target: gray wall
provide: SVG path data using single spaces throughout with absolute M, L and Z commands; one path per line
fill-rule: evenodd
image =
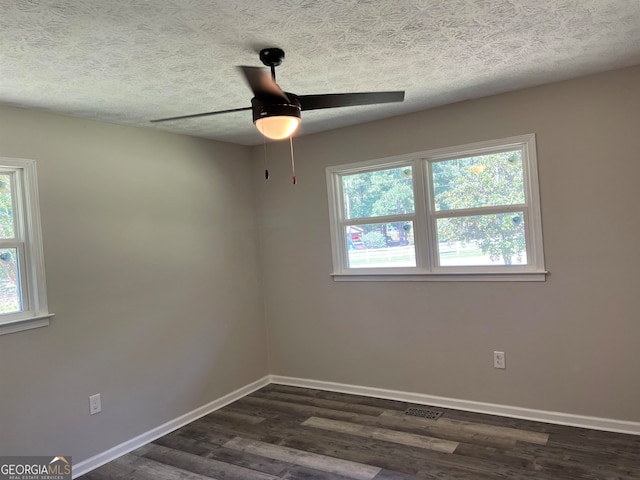
M 222 396 L 267 374 L 265 334 L 257 255 L 257 233 L 248 148 L 188 137 L 99 123 L 17 109 L 0 108 L 0 156 L 37 159 L 49 306 L 56 315 L 49 327 L 0 336 L 0 454 L 72 454 L 75 463 L 119 444 Z M 88 416 L 88 396 L 102 393 L 102 414 Z
M 254 180 L 258 194 L 262 262 L 272 374 L 415 392 L 463 399 L 626 420 L 640 421 L 638 367 L 640 360 L 640 296 L 638 289 L 640 223 L 638 219 L 640 164 L 638 136 L 640 121 L 640 68 L 638 67 L 451 105 L 414 114 L 295 139 L 298 185 L 290 185 L 288 143 L 270 145 L 268 152 L 273 179 L 263 182 L 263 147 L 254 147 Z M 535 132 L 537 139 L 546 266 L 551 273 L 545 283 L 334 282 L 332 278 L 325 167 L 335 165 Z M 506 351 L 507 370 L 492 368 L 492 350 Z

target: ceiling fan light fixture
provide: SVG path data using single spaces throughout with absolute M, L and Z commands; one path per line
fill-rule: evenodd
M 259 118 L 255 121 L 255 125 L 260 132 L 266 137 L 270 139 L 277 140 L 289 138 L 297 129 L 301 121 L 300 117 L 290 116 L 279 116 L 267 116 Z
M 301 122 L 301 108 L 297 99 L 294 95 L 291 95 L 289 103 L 283 103 L 281 98 L 276 102 L 269 100 L 255 97 L 252 99 L 253 115 L 254 124 L 263 135 L 269 139 L 278 140 L 289 138 L 297 129 Z

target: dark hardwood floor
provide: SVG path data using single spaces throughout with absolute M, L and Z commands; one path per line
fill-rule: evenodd
M 207 479 L 230 480 L 341 480 L 345 479 L 382 480 L 436 479 L 443 480 L 529 479 L 546 480 L 586 479 L 591 480 L 640 479 L 640 437 L 436 408 L 445 413 L 437 420 L 408 416 L 403 412 L 410 407 L 426 407 L 394 401 L 277 385 L 270 385 L 254 393 L 95 470 L 81 477 L 85 480 L 126 479 L 202 480 Z

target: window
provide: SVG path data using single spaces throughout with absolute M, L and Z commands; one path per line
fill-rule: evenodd
M 52 314 L 48 313 L 47 305 L 37 189 L 35 162 L 31 160 L 0 158 L 0 334 L 4 334 L 47 325 Z
M 545 280 L 534 134 L 516 137 L 386 159 L 327 168 L 334 270 L 335 279 L 400 280 Z

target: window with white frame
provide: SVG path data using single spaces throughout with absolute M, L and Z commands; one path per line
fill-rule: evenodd
M 4 334 L 47 325 L 52 314 L 48 312 L 46 294 L 38 199 L 35 160 L 0 158 L 0 334 Z
M 338 279 L 511 280 L 545 280 L 535 138 L 532 134 L 378 160 L 327 168 L 327 178 L 332 239 L 334 276 Z

